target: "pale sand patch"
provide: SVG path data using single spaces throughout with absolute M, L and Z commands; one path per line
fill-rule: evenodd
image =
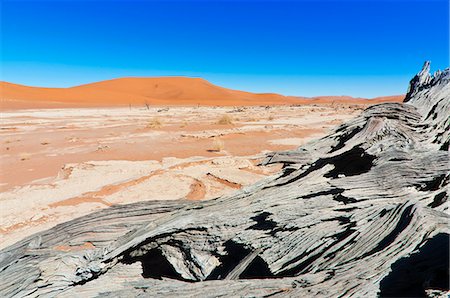
M 234 157 L 230 156 L 214 158 L 197 157 L 184 159 L 167 158 L 161 163 L 157 161 L 94 161 L 77 164 L 66 165 L 54 179 L 39 180 L 48 184 L 28 185 L 0 194 L 0 201 L 2 205 L 2 216 L 0 220 L 0 247 L 4 247 L 28 235 L 66 221 L 115 204 L 122 204 L 153 200 L 171 200 L 186 199 L 193 200 L 208 199 L 232 192 L 241 187 L 258 181 L 266 175 L 253 173 L 241 169 L 254 167 L 250 159 L 262 158 L 262 155 L 247 157 Z M 268 176 L 274 172 L 269 169 L 265 169 Z M 261 167 L 263 174 L 265 167 Z
M 45 181 L 49 184 L 32 185 L 28 185 L 21 187 L 17 187 L 11 191 L 0 193 L 0 202 L 2 206 L 0 220 L 0 228 L 5 229 L 21 221 L 21 218 L 31 218 L 44 207 L 57 202 L 83 195 L 85 193 L 98 190 L 107 185 L 122 183 L 131 179 L 135 179 L 162 167 L 155 161 L 131 162 L 133 161 L 92 161 L 87 163 L 75 164 L 69 164 L 64 167 L 58 176 L 51 181 Z
M 183 176 L 168 172 L 162 172 L 161 174 L 153 176 L 135 185 L 123 189 L 106 197 L 104 200 L 113 204 L 131 203 L 135 202 L 151 200 L 176 200 L 185 198 L 190 191 L 191 184 L 195 181 L 194 178 L 187 176 Z M 176 185 L 176 187 L 170 187 L 170 185 Z
M 270 140 L 269 143 L 273 144 L 291 146 L 299 146 L 303 144 L 304 142 L 304 138 L 283 138 L 285 139 L 280 139 Z

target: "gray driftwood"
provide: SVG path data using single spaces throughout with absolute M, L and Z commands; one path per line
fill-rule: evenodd
M 429 62 L 412 80 L 404 103 L 389 103 L 372 106 L 360 116 L 340 126 L 331 134 L 292 151 L 272 153 L 263 163 L 282 163 L 286 166 L 278 176 L 269 178 L 229 196 L 196 203 L 162 201 L 116 206 L 71 221 L 25 239 L 0 252 L 0 297 L 45 296 L 163 296 L 206 297 L 231 296 L 356 297 L 437 295 L 448 288 L 449 219 L 448 212 L 449 152 L 450 69 L 429 75 Z M 57 246 L 81 246 L 87 242 L 94 244 L 94 249 L 60 251 Z

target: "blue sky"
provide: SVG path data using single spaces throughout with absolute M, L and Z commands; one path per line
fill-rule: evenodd
M 191 1 L 61 0 L 44 1 L 2 0 L 1 15 L 2 67 L 0 80 L 36 86 L 66 87 L 101 80 L 127 76 L 182 76 L 201 77 L 221 86 L 255 92 L 275 92 L 287 95 L 347 95 L 369 97 L 405 93 L 409 79 L 420 69 L 424 60 L 431 60 L 433 70 L 446 68 L 449 64 L 449 2 L 445 0 L 362 0 L 356 1 L 320 0 L 261 1 L 251 0 Z

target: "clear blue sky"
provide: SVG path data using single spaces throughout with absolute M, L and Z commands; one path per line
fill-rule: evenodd
M 301 1 L 235 1 L 231 0 L 211 1 L 157 1 L 95 0 L 81 1 L 71 0 L 47 1 L 1 0 L 2 80 L 36 86 L 66 87 L 89 82 L 126 76 L 171 76 L 175 75 L 201 77 L 224 87 L 260 92 L 276 92 L 288 95 L 346 95 L 370 97 L 405 93 L 409 79 L 420 69 L 424 60 L 431 60 L 433 70 L 446 68 L 449 64 L 449 0 L 376 0 L 342 1 L 335 0 Z

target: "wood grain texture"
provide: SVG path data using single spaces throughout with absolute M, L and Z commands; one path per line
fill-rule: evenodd
M 5 297 L 66 297 L 159 296 L 207 297 L 292 296 L 356 297 L 437 295 L 448 289 L 449 195 L 450 69 L 429 75 L 429 63 L 413 80 L 404 103 L 389 103 L 372 106 L 358 117 L 338 127 L 330 135 L 302 146 L 296 150 L 269 154 L 264 163 L 284 163 L 284 169 L 279 175 L 265 179 L 232 195 L 201 202 L 161 201 L 115 206 L 65 223 L 16 243 L 0 252 L 0 296 Z

